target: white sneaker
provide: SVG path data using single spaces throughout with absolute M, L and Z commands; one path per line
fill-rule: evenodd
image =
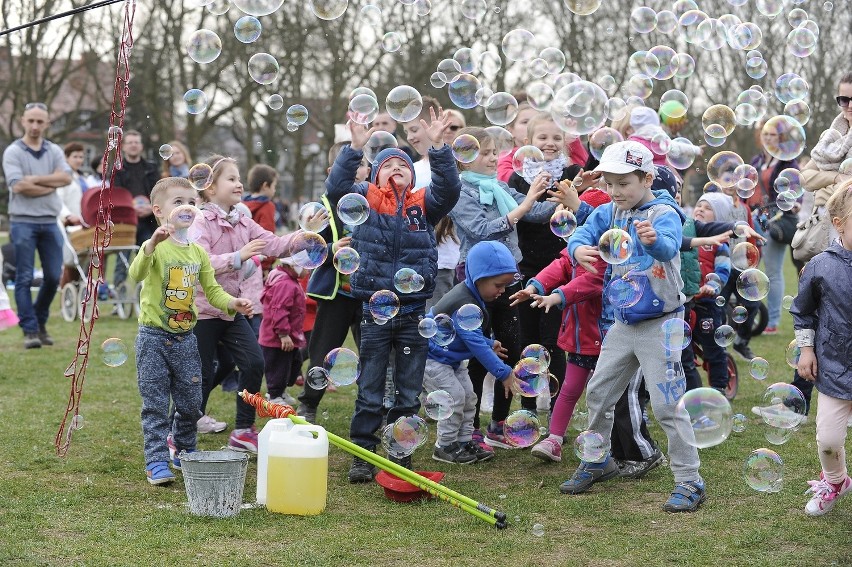
M 197 431 L 199 434 L 218 433 L 224 431 L 227 427 L 227 423 L 216 420 L 210 416 L 204 414 L 197 422 Z
M 269 398 L 267 393 L 267 399 L 269 402 L 281 405 L 286 405 L 290 406 L 294 408 L 298 406 L 299 402 L 294 398 L 285 392 L 283 396 L 279 396 L 274 398 Z
M 781 418 L 794 421 L 798 419 L 798 425 L 804 425 L 808 420 L 808 416 L 806 415 L 797 414 L 782 403 L 764 407 L 758 406 L 754 406 L 751 411 L 756 415 L 762 417 L 767 417 L 770 419 L 777 418 Z
M 821 471 L 819 480 L 811 481 L 807 481 L 810 486 L 806 493 L 811 492 L 814 494 L 805 506 L 805 512 L 811 516 L 820 516 L 825 514 L 833 508 L 839 498 L 844 495 L 852 489 L 852 480 L 848 475 L 837 491 L 825 478 Z

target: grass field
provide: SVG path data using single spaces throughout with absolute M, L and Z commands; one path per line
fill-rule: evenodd
M 447 471 L 444 484 L 506 512 L 513 525 L 500 532 L 445 503 L 395 504 L 385 499 L 379 485 L 348 485 L 345 477 L 351 457 L 334 447 L 330 452 L 329 495 L 325 513 L 311 518 L 269 514 L 265 509 L 248 509 L 231 519 L 204 519 L 188 514 L 183 480 L 165 488 L 149 486 L 144 478 L 138 395 L 133 359 L 117 369 L 104 366 L 93 347 L 81 408 L 86 427 L 76 433 L 68 456 L 56 457 L 53 441 L 69 395 L 69 382 L 62 375 L 75 350 L 79 324 L 61 321 L 57 301 L 50 329 L 57 342 L 53 347 L 24 351 L 17 328 L 0 333 L 0 521 L 0 565 L 396 565 L 808 565 L 852 565 L 852 500 L 848 499 L 827 516 L 815 520 L 804 515 L 806 481 L 818 474 L 813 417 L 783 446 L 768 445 L 759 419 L 750 412 L 768 383 L 790 380 L 791 372 L 784 362 L 784 347 L 793 336 L 790 314 L 784 313 L 780 336 L 755 338 L 753 349 L 771 362 L 771 376 L 764 384 L 748 377 L 748 365 L 740 364 L 741 387 L 733 409 L 748 416 L 747 429 L 719 446 L 701 451 L 702 473 L 707 483 L 708 500 L 697 514 L 668 515 L 659 509 L 672 487 L 671 471 L 662 467 L 640 481 L 616 480 L 595 486 L 590 493 L 573 497 L 559 494 L 557 486 L 570 475 L 578 462 L 569 449 L 561 464 L 542 464 L 525 450 L 501 451 L 493 462 L 465 468 L 435 463 L 427 445 L 414 454 L 415 469 Z M 757 447 L 773 447 L 785 461 L 784 488 L 779 494 L 765 494 L 752 491 L 742 479 L 743 460 Z M 356 391 L 354 385 L 328 395 L 320 409 L 320 424 L 345 437 Z M 137 325 L 108 315 L 96 322 L 94 344 L 116 336 L 132 347 Z M 210 414 L 233 422 L 234 396 L 217 390 L 211 397 Z M 226 443 L 227 433 L 202 436 L 200 449 L 217 449 Z M 250 463 L 244 501 L 254 500 L 256 467 Z M 794 292 L 795 273 L 788 266 L 788 290 Z M 532 535 L 535 522 L 544 525 L 544 536 Z M 654 424 L 652 434 L 665 446 L 661 430 Z

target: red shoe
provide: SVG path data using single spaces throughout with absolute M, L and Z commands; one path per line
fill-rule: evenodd
M 472 441 L 476 443 L 484 450 L 492 453 L 494 452 L 493 448 L 486 443 L 484 436 L 480 429 L 474 429 L 472 436 Z
M 304 386 L 304 377 L 300 375 L 296 378 L 295 383 L 296 386 Z
M 254 425 L 249 428 L 241 429 L 235 429 L 230 436 L 228 446 L 230 449 L 253 453 L 258 453 L 258 435 Z
M 764 335 L 769 336 L 773 336 L 778 334 L 778 328 L 776 327 L 766 327 L 762 333 Z

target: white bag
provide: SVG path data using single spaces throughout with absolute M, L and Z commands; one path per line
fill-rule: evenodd
M 824 208 L 815 208 L 811 216 L 803 222 L 799 223 L 791 244 L 793 257 L 797 260 L 804 262 L 808 261 L 816 255 L 826 250 L 829 246 L 830 230 L 828 215 Z

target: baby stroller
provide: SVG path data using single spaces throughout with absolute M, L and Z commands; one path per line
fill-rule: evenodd
M 728 384 L 724 393 L 727 400 L 732 400 L 736 397 L 738 390 L 738 370 L 735 359 L 730 353 L 726 352 L 727 367 L 728 375 Z M 691 343 L 695 357 L 695 366 L 709 373 L 709 363 L 704 361 L 702 348 L 698 341 L 693 339 Z M 691 311 L 689 325 L 694 333 L 697 322 L 697 314 L 693 311 Z
M 84 193 L 81 204 L 83 229 L 68 233 L 63 231 L 65 243 L 73 252 L 74 266 L 79 276 L 77 280 L 65 284 L 61 289 L 61 315 L 68 322 L 74 321 L 79 313 L 81 318 L 87 321 L 91 318 L 93 305 L 88 301 L 84 307 L 82 300 L 86 291 L 87 267 L 93 261 L 98 280 L 99 304 L 110 304 L 115 306 L 115 312 L 121 319 L 126 319 L 139 310 L 138 301 L 141 284 L 134 286 L 132 282 L 126 281 L 115 287 L 106 285 L 106 269 L 108 256 L 114 256 L 128 268 L 139 248 L 136 244 L 136 233 L 137 217 L 131 193 L 125 188 L 114 187 L 110 188 L 93 188 Z M 104 251 L 103 264 L 98 266 L 92 247 L 98 216 L 98 208 L 101 191 L 109 191 L 103 196 L 112 202 L 111 220 L 113 224 L 112 235 Z

